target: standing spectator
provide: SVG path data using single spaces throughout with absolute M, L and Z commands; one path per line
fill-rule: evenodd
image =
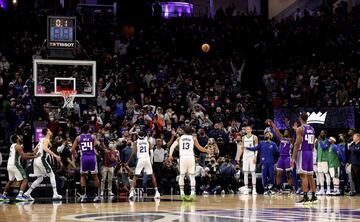
M 209 153 L 206 154 L 205 163 L 205 165 L 208 165 L 210 162 L 212 157 L 213 158 L 214 158 L 218 156 L 219 154 L 219 149 L 214 138 L 210 138 L 208 141 L 208 142 L 205 147 L 205 149 L 209 150 Z
M 167 156 L 167 152 L 164 148 L 162 139 L 157 137 L 156 142 L 154 149 L 153 170 L 154 169 L 155 176 L 158 186 L 160 194 L 161 193 L 163 193 L 162 183 L 163 173 L 162 168 L 163 170 L 164 160 L 165 160 Z
M 101 90 L 100 93 L 100 94 L 97 98 L 97 106 L 101 108 L 103 109 L 101 110 L 105 110 L 107 106 L 107 100 L 108 100 L 105 93 L 105 90 Z
M 346 173 L 349 179 L 350 185 L 350 191 L 347 195 L 352 196 L 356 195 L 355 184 L 354 180 L 352 176 L 351 157 L 351 150 L 350 148 L 354 142 L 353 141 L 353 137 L 356 131 L 354 130 L 356 129 L 351 128 L 350 130 L 349 128 L 348 135 L 349 137 L 347 141 L 346 148 L 347 146 L 346 153 Z
M 345 106 L 348 101 L 348 93 L 346 89 L 345 88 L 344 84 L 341 84 L 339 87 L 339 88 L 336 93 L 336 105 L 339 106 Z
M 222 110 L 221 107 L 217 107 L 216 109 L 216 113 L 214 113 L 212 119 L 214 124 L 222 122 L 223 124 L 225 120 L 225 117 L 223 113 L 222 114 Z
M 114 173 L 114 168 L 119 160 L 120 159 L 119 154 L 119 153 L 116 149 L 116 144 L 115 140 L 113 140 L 109 143 L 108 148 L 105 149 L 103 167 L 102 165 L 101 174 L 102 177 L 101 182 L 101 197 L 104 197 L 104 192 L 106 180 L 107 180 L 108 190 L 107 188 L 108 194 L 108 196 L 114 196 L 114 195 L 112 191 L 112 185 Z
M 125 163 L 128 162 L 129 159 L 132 153 L 132 143 L 130 140 L 126 142 L 126 145 L 121 152 L 121 162 Z M 131 160 L 128 165 L 131 168 L 135 168 L 136 164 L 136 160 L 135 158 Z

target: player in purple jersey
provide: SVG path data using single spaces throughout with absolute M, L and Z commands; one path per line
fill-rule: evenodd
M 290 187 L 291 193 L 293 192 L 293 182 L 291 174 L 290 158 L 292 146 L 293 146 L 293 139 L 291 138 L 291 134 L 289 130 L 285 130 L 283 135 L 282 133 L 281 133 L 275 124 L 272 120 L 266 120 L 266 122 L 272 129 L 275 133 L 276 137 L 280 140 L 280 156 L 277 162 L 276 172 L 276 184 L 277 188 L 280 188 L 281 180 L 281 175 L 282 177 L 284 171 L 286 171 L 286 175 L 288 183 Z
M 92 176 L 94 181 L 95 189 L 98 193 L 98 190 L 100 183 L 98 176 L 98 169 L 97 165 L 96 156 L 95 146 L 97 142 L 95 136 L 89 133 L 90 126 L 86 124 L 82 128 L 82 133 L 76 138 L 71 150 L 74 156 L 76 156 L 76 148 L 79 146 L 81 156 L 80 161 L 80 173 L 81 175 L 80 180 L 80 184 L 82 189 L 82 193 L 81 200 L 83 202 L 87 199 L 86 190 L 86 175 L 90 172 Z M 97 192 L 93 202 L 96 202 L 100 200 L 100 197 Z
M 294 147 L 294 151 L 291 160 L 291 166 L 293 169 L 296 157 L 297 159 L 297 173 L 300 174 L 302 183 L 302 189 L 304 193 L 304 198 L 295 204 L 317 203 L 317 198 L 315 194 L 316 187 L 315 186 L 315 182 L 313 176 L 313 151 L 315 136 L 315 130 L 309 125 L 307 123 L 308 116 L 307 113 L 301 113 L 299 119 L 301 126 L 296 129 L 296 139 Z M 310 183 L 312 194 L 311 200 L 309 199 L 307 194 L 308 192 L 308 187 Z

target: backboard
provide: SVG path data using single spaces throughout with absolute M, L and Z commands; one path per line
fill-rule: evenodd
M 60 91 L 65 90 L 77 90 L 76 97 L 95 97 L 96 89 L 95 83 L 96 81 L 96 61 L 66 60 L 44 60 L 40 59 L 33 61 L 34 93 L 36 97 L 61 97 Z

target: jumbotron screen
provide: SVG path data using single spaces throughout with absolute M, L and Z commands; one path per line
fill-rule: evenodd
M 76 40 L 76 17 L 72 17 L 52 16 L 48 16 L 48 33 L 47 37 L 48 44 L 48 48 L 56 49 L 57 48 L 61 49 L 70 48 L 74 48 Z

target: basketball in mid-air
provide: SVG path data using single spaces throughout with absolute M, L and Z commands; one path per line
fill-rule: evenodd
M 202 51 L 206 53 L 209 52 L 210 48 L 210 45 L 206 43 L 204 43 L 201 47 Z

